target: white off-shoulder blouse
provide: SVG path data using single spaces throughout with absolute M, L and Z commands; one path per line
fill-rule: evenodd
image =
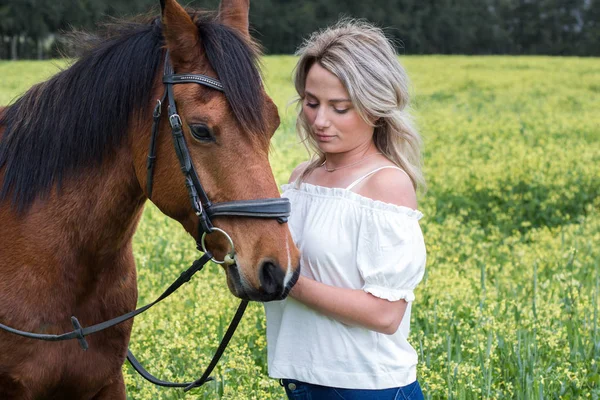
M 346 325 L 311 309 L 290 297 L 282 301 L 265 303 L 267 322 L 268 368 L 270 377 L 294 379 L 320 385 L 344 388 L 369 389 L 383 389 L 408 385 L 416 380 L 417 353 L 407 340 L 410 326 L 411 302 L 415 299 L 414 290 L 423 277 L 426 260 L 426 249 L 419 223 L 422 213 L 413 209 L 370 199 L 345 188 L 331 188 L 303 183 L 297 186 L 293 184 L 283 185 L 283 197 L 289 198 L 292 205 L 289 227 L 294 241 L 300 251 L 301 274 L 331 286 L 363 290 L 375 296 L 392 301 L 403 299 L 409 303 L 399 328 L 395 334 L 387 335 L 357 326 Z

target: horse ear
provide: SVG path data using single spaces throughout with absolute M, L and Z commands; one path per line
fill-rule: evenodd
M 249 28 L 249 6 L 250 0 L 221 0 L 219 11 L 219 18 L 222 23 L 238 31 L 248 40 L 250 39 Z
M 161 0 L 162 16 L 162 28 L 164 37 L 174 65 L 182 63 L 191 63 L 197 55 L 197 50 L 199 46 L 199 40 L 198 28 L 184 8 L 178 4 L 176 0 Z

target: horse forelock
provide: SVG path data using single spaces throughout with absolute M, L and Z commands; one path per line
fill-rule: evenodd
M 64 179 L 80 168 L 98 166 L 115 148 L 123 143 L 134 117 L 150 121 L 153 87 L 161 65 L 164 43 L 159 22 L 147 20 L 139 23 L 128 21 L 110 24 L 101 38 L 80 32 L 76 37 L 84 44 L 92 38 L 96 45 L 87 48 L 76 62 L 47 81 L 33 87 L 0 115 L 0 127 L 5 128 L 0 140 L 0 169 L 4 170 L 4 179 L 0 188 L 0 201 L 8 200 L 22 212 L 37 198 L 47 194 L 55 183 L 60 186 Z M 260 53 L 255 45 L 247 41 L 235 31 L 204 14 L 192 13 L 198 29 L 204 51 L 209 62 L 223 84 L 225 95 L 235 117 L 246 133 L 255 133 L 268 139 L 263 116 L 264 93 L 258 63 Z
M 251 134 L 259 135 L 268 140 L 269 136 L 266 128 L 264 108 L 265 96 L 260 70 L 259 60 L 261 55 L 260 48 L 256 42 L 246 39 L 237 31 L 220 23 L 216 19 L 210 20 L 196 15 L 194 19 L 198 28 L 205 55 L 209 63 L 216 73 L 224 88 L 224 92 L 233 113 L 245 132 Z

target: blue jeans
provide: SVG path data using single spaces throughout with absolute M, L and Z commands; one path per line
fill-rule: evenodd
M 377 390 L 349 389 L 322 386 L 289 379 L 283 379 L 279 381 L 285 389 L 288 399 L 293 400 L 423 400 L 424 398 L 418 381 L 402 387 Z

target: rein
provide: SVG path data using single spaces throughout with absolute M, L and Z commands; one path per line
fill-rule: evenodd
M 173 89 L 173 84 L 196 83 L 223 92 L 223 87 L 220 81 L 208 76 L 196 74 L 175 74 L 169 60 L 169 54 L 166 50 L 163 79 L 165 89 L 153 112 L 153 123 L 147 163 L 147 197 L 151 199 L 153 183 L 153 173 L 156 160 L 156 143 L 163 104 L 167 99 L 168 105 L 168 117 L 171 128 L 174 145 L 194 212 L 199 218 L 198 227 L 197 248 L 205 253 L 187 269 L 154 301 L 135 310 L 101 323 L 83 328 L 77 318 L 72 315 L 71 320 L 75 330 L 62 334 L 41 334 L 19 330 L 0 323 L 0 329 L 27 338 L 46 341 L 60 341 L 77 339 L 83 351 L 89 349 L 85 336 L 99 332 L 128 320 L 146 311 L 172 294 L 210 261 L 220 264 L 230 265 L 235 264 L 235 249 L 233 240 L 227 232 L 212 225 L 211 217 L 224 216 L 237 216 L 275 219 L 280 223 L 285 223 L 290 214 L 291 205 L 287 198 L 273 198 L 212 203 L 209 199 L 198 178 L 184 137 L 182 121 L 177 111 Z M 244 314 L 248 301 L 242 300 L 211 361 L 201 377 L 193 382 L 175 383 L 161 380 L 148 373 L 128 348 L 127 359 L 136 371 L 147 380 L 157 385 L 167 387 L 183 387 L 185 392 L 214 379 L 210 375 L 226 348 Z M 206 248 L 205 243 L 206 236 L 216 232 L 223 234 L 229 243 L 230 250 L 223 260 L 216 260 Z

